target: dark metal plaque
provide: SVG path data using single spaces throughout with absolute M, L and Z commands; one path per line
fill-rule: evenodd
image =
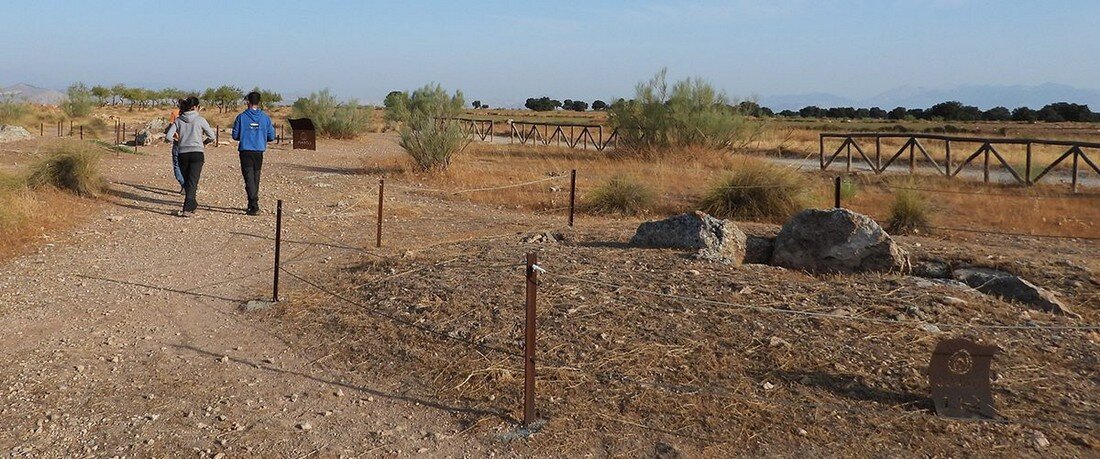
M 301 149 L 316 150 L 316 134 L 313 122 L 307 118 L 289 119 L 288 121 L 292 129 L 292 149 Z
M 990 368 L 997 347 L 981 345 L 965 339 L 957 338 L 942 340 L 936 347 L 931 359 L 929 374 L 932 398 L 938 415 L 946 417 L 961 418 L 973 418 L 978 417 L 997 418 L 991 389 Z

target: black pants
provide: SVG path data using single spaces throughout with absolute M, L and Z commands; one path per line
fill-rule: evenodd
M 184 179 L 184 187 L 186 196 L 183 206 L 183 211 L 188 212 L 194 212 L 197 207 L 197 201 L 196 197 L 202 169 L 204 162 L 204 152 L 179 153 L 179 166 Z
M 248 203 L 247 211 L 259 211 L 259 187 L 263 158 L 263 152 L 255 151 L 240 151 L 239 154 L 241 169 L 244 180 Z

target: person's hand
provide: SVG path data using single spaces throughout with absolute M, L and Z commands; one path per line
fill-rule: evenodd
M 179 133 L 177 132 L 173 134 L 173 141 L 179 141 L 180 137 Z

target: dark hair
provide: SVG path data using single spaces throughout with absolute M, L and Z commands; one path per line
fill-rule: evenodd
M 261 104 L 261 95 L 257 92 L 254 91 L 249 93 L 245 96 L 245 100 L 249 103 L 247 104 L 257 106 Z
M 200 105 L 199 98 L 192 96 L 185 99 L 181 100 L 180 110 L 183 112 L 191 111 L 192 110 Z
M 187 111 L 186 108 L 186 99 L 178 99 L 177 104 L 178 110 L 179 108 L 180 113 Z

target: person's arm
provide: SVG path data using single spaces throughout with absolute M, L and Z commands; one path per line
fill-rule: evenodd
M 204 119 L 201 125 L 202 130 L 205 136 L 206 135 L 208 139 L 212 141 L 216 139 L 216 135 L 214 131 L 210 126 L 208 122 Z
M 272 120 L 267 116 L 267 135 L 266 137 L 268 142 L 274 141 L 276 137 L 276 134 Z
M 241 117 L 239 114 L 235 119 L 232 127 L 231 134 L 231 138 L 236 141 L 240 141 L 241 129 Z
M 169 125 L 165 135 L 165 141 L 170 143 L 175 141 L 175 137 L 177 133 L 177 127 L 176 122 L 169 123 Z

